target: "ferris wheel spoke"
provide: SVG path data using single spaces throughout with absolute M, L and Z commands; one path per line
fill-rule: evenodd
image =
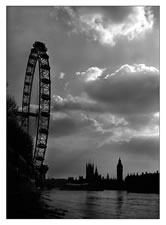
M 37 130 L 35 147 L 34 152 L 34 157 L 33 159 L 35 168 L 42 167 L 44 159 L 47 146 L 48 133 L 49 127 L 50 112 L 51 96 L 51 83 L 50 74 L 49 57 L 47 54 L 47 49 L 44 43 L 40 42 L 35 42 L 29 56 L 25 76 L 23 92 L 22 111 L 20 114 L 22 117 L 22 126 L 28 133 L 29 129 L 29 116 L 35 116 L 37 120 Z M 38 113 L 30 112 L 31 95 L 33 80 L 37 61 L 39 66 L 39 93 Z

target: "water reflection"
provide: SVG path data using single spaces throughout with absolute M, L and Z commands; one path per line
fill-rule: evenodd
M 116 214 L 117 218 L 121 218 L 122 210 L 122 208 L 124 200 L 124 191 L 122 191 L 118 190 L 117 192 L 116 190 L 116 202 L 117 200 L 116 205 Z
M 84 218 L 92 218 L 92 213 L 94 210 L 95 205 L 97 200 L 96 195 L 94 195 L 94 192 L 88 191 L 87 191 L 85 195 L 85 204 L 83 208 L 83 212 L 85 216 Z
M 155 219 L 159 218 L 159 195 L 154 194 L 132 193 L 128 193 L 125 191 L 81 191 L 60 191 L 50 190 L 48 196 L 48 192 L 43 193 L 44 200 L 48 206 L 55 210 L 60 209 L 67 210 L 63 218 L 70 219 L 88 218 L 91 219 L 123 219 L 150 219 L 154 218 Z M 51 201 L 48 201 L 47 198 L 50 198 Z

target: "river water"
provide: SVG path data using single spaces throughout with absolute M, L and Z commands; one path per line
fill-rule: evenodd
M 58 218 L 75 219 L 81 219 L 85 218 L 90 219 L 159 219 L 159 194 L 128 193 L 125 191 L 115 191 L 111 190 L 105 191 L 71 191 L 61 190 L 51 189 L 53 190 L 42 191 L 42 199 L 44 203 L 48 210 L 59 213 L 60 217 Z M 47 218 L 54 218 L 54 213 L 50 213 Z

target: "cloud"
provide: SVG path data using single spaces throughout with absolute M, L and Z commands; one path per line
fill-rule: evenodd
M 99 132 L 99 133 L 102 138 L 98 144 L 98 147 L 102 147 L 109 144 L 114 143 L 122 143 L 129 142 L 134 138 L 159 137 L 159 118 L 158 113 L 154 114 L 140 115 L 136 115 L 134 119 L 134 115 L 131 115 L 132 119 L 131 120 L 130 116 L 126 117 L 121 117 L 117 115 L 114 115 L 110 113 L 88 113 L 87 116 L 84 112 L 84 114 L 82 114 L 85 118 L 93 122 L 93 126 L 91 130 L 91 134 L 93 130 L 93 132 Z
M 128 124 L 128 123 L 125 119 L 125 118 L 114 115 L 110 113 L 106 113 L 102 112 L 104 113 L 91 113 L 87 116 L 92 119 L 90 120 L 95 120 L 100 126 L 98 130 L 99 130 L 104 134 L 113 135 L 115 130 L 118 128 L 122 128 L 127 126 Z
M 124 21 L 128 16 L 129 14 L 133 12 L 134 8 L 135 7 L 131 7 L 115 6 L 110 7 L 112 6 L 107 7 L 101 6 L 92 7 L 76 7 L 76 9 L 81 17 L 81 15 L 87 15 L 92 14 L 90 15 L 99 14 L 103 15 L 104 19 L 109 22 L 110 20 L 114 22 L 115 23 L 120 23 Z M 107 20 L 105 19 L 108 18 Z M 73 9 L 74 11 L 74 8 Z
M 85 137 L 93 138 L 100 137 L 100 141 L 95 144 L 100 148 L 106 145 L 110 145 L 112 143 L 121 143 L 130 142 L 133 138 L 150 137 L 154 137 L 159 136 L 159 119 L 158 114 L 134 115 L 120 116 L 114 114 L 101 112 L 91 112 L 75 111 L 73 107 L 72 109 L 62 112 L 52 112 L 51 131 L 51 135 L 60 136 L 69 136 L 77 133 L 81 134 Z
M 86 163 L 90 158 L 98 165 L 102 175 L 109 171 L 114 177 L 116 168 L 115 161 L 120 155 L 124 164 L 124 172 L 138 169 L 147 170 L 149 163 L 153 172 L 156 162 L 158 165 L 158 149 L 157 138 L 159 118 L 155 113 L 158 109 L 153 102 L 148 100 L 149 91 L 145 92 L 144 84 L 149 84 L 148 89 L 155 90 L 153 84 L 158 85 L 157 71 L 150 71 L 149 66 L 137 66 L 132 63 L 142 63 L 159 67 L 159 7 L 143 7 L 140 12 L 136 7 L 118 7 L 60 7 L 56 9 L 52 7 L 8 7 L 8 14 L 8 75 L 10 93 L 14 94 L 19 106 L 23 100 L 19 90 L 22 90 L 24 79 L 22 72 L 25 71 L 27 59 L 29 52 L 34 40 L 43 40 L 47 46 L 50 57 L 51 70 L 52 78 L 52 103 L 48 144 L 46 159 L 53 176 L 62 172 L 65 177 L 83 175 Z M 123 81 L 126 76 L 130 77 L 135 76 L 143 81 L 137 91 L 137 81 L 132 78 L 129 86 Z M 156 74 L 152 79 L 144 79 L 149 73 Z M 29 124 L 38 125 L 32 117 Z M 32 105 L 30 109 L 36 113 L 36 106 Z M 123 89 L 130 89 L 130 96 L 125 90 L 123 95 Z M 147 99 L 147 104 L 142 102 L 143 96 Z M 154 101 L 157 105 L 159 98 L 155 97 Z M 35 80 L 32 89 L 36 90 Z M 102 149 L 96 147 L 103 143 Z M 75 71 L 79 71 L 80 75 L 75 75 Z M 140 103 L 137 96 L 140 91 Z M 155 96 L 152 92 L 151 99 Z M 127 63 L 130 65 L 120 66 Z M 111 84 L 113 80 L 115 87 Z M 151 159 L 157 157 L 156 161 Z M 142 28 L 140 18 L 142 21 Z
M 105 79 L 106 79 L 114 75 L 119 74 L 117 73 L 124 74 L 126 72 L 132 73 L 141 72 L 145 73 L 146 72 L 158 73 L 159 72 L 157 68 L 153 67 L 149 67 L 144 64 L 138 64 L 130 65 L 126 64 L 122 66 L 121 67 L 111 74 L 106 76 Z
M 111 130 L 106 130 L 103 125 L 103 123 L 99 122 L 98 118 L 96 119 L 91 115 L 92 116 L 88 116 L 84 114 L 81 115 L 83 115 L 85 119 L 87 119 L 92 122 L 96 132 L 100 132 L 98 133 L 102 134 L 100 133 L 104 134 L 108 132 L 109 132 L 110 135 L 112 132 Z
M 53 101 L 52 105 L 53 111 L 58 111 L 75 110 L 92 111 L 99 111 L 98 107 L 96 103 L 97 102 L 85 96 L 73 96 L 70 94 L 69 93 L 66 97 L 62 98 L 61 96 L 57 95 L 53 95 Z
M 74 119 L 67 114 L 59 112 L 57 113 L 52 113 L 50 124 L 49 132 L 51 136 L 67 136 L 72 134 L 76 132 L 83 126 L 87 125 L 86 122 L 87 121 L 82 121 L 79 125 L 79 121 L 75 119 Z
M 87 82 L 96 80 L 100 77 L 101 77 L 105 69 L 101 69 L 97 67 L 92 67 L 88 69 L 84 72 L 76 72 L 76 75 L 80 76 L 82 78 Z
M 62 72 L 61 71 L 59 78 L 60 79 L 64 79 L 64 78 L 66 74 Z
M 112 6 L 112 7 L 58 7 L 54 8 L 63 12 L 65 16 L 67 15 L 70 19 L 67 24 L 73 27 L 73 32 L 78 33 L 84 33 L 88 36 L 93 38 L 93 40 L 97 40 L 102 44 L 106 44 L 114 46 L 118 38 L 127 38 L 128 40 L 132 40 L 138 38 L 139 36 L 152 29 L 154 23 L 154 19 L 153 12 L 150 7 L 138 6 L 140 7 L 116 7 Z
M 148 125 L 147 124 L 144 126 L 142 126 L 142 129 L 138 130 L 132 128 L 130 125 L 126 126 L 116 127 L 110 128 L 110 131 L 112 131 L 110 136 L 105 138 L 99 145 L 99 148 L 103 147 L 105 145 L 109 145 L 112 143 L 118 143 L 123 145 L 130 142 L 134 139 L 147 139 L 151 138 L 152 139 L 157 137 L 158 139 L 159 137 L 159 126 L 152 126 L 151 124 L 151 128 L 146 126 Z
M 117 143 L 130 142 L 132 138 L 143 136 L 152 136 L 159 135 L 159 113 L 158 115 L 159 107 L 159 71 L 154 67 L 149 67 L 143 64 L 127 65 L 128 64 L 122 66 L 114 72 L 110 73 L 102 72 L 102 69 L 94 67 L 88 69 L 84 72 L 80 72 L 75 75 L 83 87 L 84 93 L 79 96 L 75 96 L 68 94 L 65 98 L 54 94 L 53 97 L 52 112 L 58 112 L 69 116 L 66 118 L 61 118 L 55 122 L 59 123 L 53 127 L 57 128 L 61 122 L 63 124 L 59 130 L 67 128 L 65 132 L 68 135 L 75 132 L 85 131 L 85 129 L 90 133 L 99 133 L 103 135 L 103 139 L 98 146 L 102 147 L 113 142 Z M 101 71 L 100 76 L 94 76 L 94 71 Z
M 159 70 L 153 67 L 148 67 L 143 64 L 136 64 L 131 66 L 126 64 L 122 66 L 113 73 L 100 77 L 100 79 L 87 83 L 86 81 L 84 84 L 84 91 L 88 94 L 90 98 L 94 99 L 96 101 L 109 106 L 110 112 L 115 113 L 125 114 L 130 113 L 153 113 L 159 111 Z
M 91 67 L 84 72 L 76 72 L 75 79 L 74 83 L 78 85 L 72 85 L 72 91 L 74 88 L 74 86 L 79 87 L 80 91 L 81 91 L 80 96 L 74 96 L 70 94 L 63 98 L 57 95 L 53 95 L 53 110 L 80 110 L 92 112 L 109 112 L 113 114 L 125 115 L 132 114 L 151 114 L 155 113 L 159 111 L 159 73 L 158 69 L 154 67 L 150 67 L 143 64 L 138 64 L 130 65 L 126 64 L 111 73 L 107 73 L 106 69 L 102 69 L 95 67 Z M 69 93 L 71 91 L 68 89 Z
M 85 134 L 90 131 L 91 132 L 95 131 L 96 132 L 102 132 L 102 128 L 98 121 L 94 119 L 89 117 L 82 113 L 78 113 L 72 112 L 68 113 L 58 112 L 52 112 L 51 115 L 50 125 L 49 132 L 51 136 L 68 136 L 72 135 L 76 133 L 80 133 Z
M 159 113 L 148 113 L 150 114 L 146 113 L 148 114 L 133 114 L 125 115 L 125 119 L 127 120 L 128 124 L 131 128 L 136 130 L 140 130 L 144 127 L 148 128 L 152 131 L 154 127 L 159 126 Z

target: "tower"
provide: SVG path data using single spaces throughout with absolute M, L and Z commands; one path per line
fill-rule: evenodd
M 96 165 L 95 172 L 95 177 L 98 178 L 98 172 L 97 167 Z
M 90 161 L 87 165 L 86 163 L 86 180 L 89 182 L 93 180 L 94 176 L 94 164 L 91 164 Z
M 96 165 L 94 176 L 95 181 L 98 181 L 99 177 L 97 167 Z
M 121 159 L 119 158 L 117 166 L 117 181 L 122 181 L 123 179 L 123 166 L 121 162 Z

